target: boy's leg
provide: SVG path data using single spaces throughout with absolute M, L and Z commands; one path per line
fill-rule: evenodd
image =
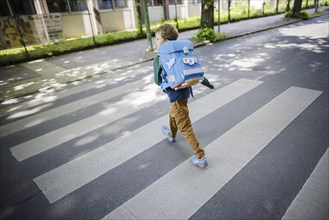
M 169 122 L 170 130 L 169 135 L 173 138 L 175 138 L 178 130 L 175 120 L 175 111 L 176 111 L 174 103 L 172 103 L 171 106 L 169 114 Z
M 171 117 L 175 119 L 174 120 L 175 124 L 179 131 L 181 131 L 184 137 L 194 151 L 195 156 L 199 159 L 205 156 L 205 153 L 203 149 L 200 145 L 196 135 L 195 134 L 191 121 L 189 117 L 189 112 L 187 104 L 187 100 L 180 100 L 173 103 L 172 104 L 171 113 Z

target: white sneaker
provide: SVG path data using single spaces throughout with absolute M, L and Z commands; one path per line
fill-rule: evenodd
M 192 162 L 193 164 L 202 168 L 207 167 L 205 166 L 209 166 L 208 165 L 206 158 L 207 157 L 201 157 L 203 158 L 199 159 L 194 155 L 193 157 L 192 155 Z
M 166 126 L 162 126 L 162 132 L 166 137 L 167 135 L 167 137 L 170 143 L 171 141 L 171 143 L 175 142 L 175 138 L 173 138 L 169 135 L 170 129 Z

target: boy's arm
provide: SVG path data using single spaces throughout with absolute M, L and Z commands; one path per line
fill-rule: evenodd
M 154 59 L 153 65 L 154 71 L 154 81 L 157 85 L 161 85 L 162 81 L 161 74 L 162 69 L 160 63 L 160 56 L 158 55 L 156 55 Z

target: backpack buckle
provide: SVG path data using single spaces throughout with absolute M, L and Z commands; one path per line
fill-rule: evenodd
M 189 53 L 189 49 L 187 47 L 183 47 L 183 50 L 184 54 L 188 54 Z

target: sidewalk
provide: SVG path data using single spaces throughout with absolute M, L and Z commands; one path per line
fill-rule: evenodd
M 147 44 L 146 39 L 126 43 L 89 50 L 46 59 L 42 59 L 25 63 L 4 67 L 0 67 L 0 101 L 2 102 L 9 99 L 16 98 L 26 95 L 36 93 L 46 93 L 50 91 L 59 90 L 69 83 L 125 67 L 152 60 L 156 52 L 146 52 Z M 284 19 L 284 14 L 278 15 L 226 24 L 220 26 L 221 32 L 228 35 L 228 39 L 245 35 L 282 26 L 297 22 L 299 21 L 288 21 Z M 193 30 L 180 33 L 179 39 L 186 39 L 196 35 L 197 30 Z M 329 6 L 319 8 L 319 11 L 327 11 Z M 305 10 L 310 14 L 314 14 L 314 9 Z M 193 46 L 197 47 L 206 45 L 206 43 L 201 43 Z M 214 30 L 217 32 L 217 25 Z

